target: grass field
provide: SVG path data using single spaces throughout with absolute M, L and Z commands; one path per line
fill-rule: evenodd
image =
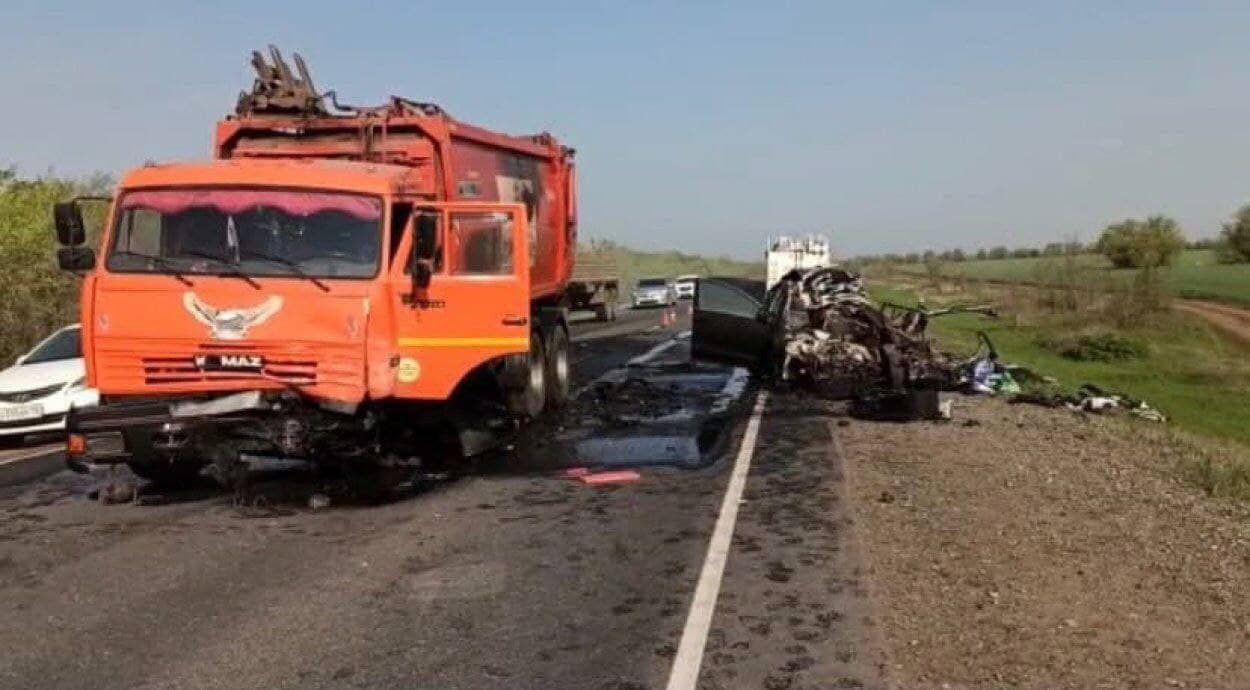
M 1189 250 L 1180 255 L 1175 265 L 1162 271 L 1164 282 L 1169 292 L 1175 296 L 1197 298 L 1239 304 L 1250 304 L 1250 264 L 1217 264 L 1213 250 Z M 960 275 L 975 279 L 1020 282 L 1047 282 L 1047 277 L 1057 273 L 1056 267 L 1066 259 L 1059 257 L 1031 258 L 949 262 L 942 265 L 942 272 L 947 275 Z M 1093 280 L 1114 284 L 1130 282 L 1135 272 L 1127 269 L 1113 270 L 1101 255 L 1087 254 L 1074 257 L 1075 262 Z M 897 267 L 902 271 L 918 274 L 927 274 L 927 267 L 916 263 Z
M 1146 345 L 1145 354 L 1139 358 L 1108 362 L 1072 361 L 1044 344 L 1047 339 L 1074 334 L 1090 327 L 1060 315 L 1009 314 L 1002 319 L 991 320 L 971 315 L 956 315 L 935 319 L 930 327 L 943 349 L 971 354 L 976 348 L 978 329 L 990 335 L 1004 361 L 1027 366 L 1039 373 L 1057 378 L 1064 389 L 1072 390 L 1087 382 L 1148 401 L 1165 413 L 1176 427 L 1209 437 L 1250 445 L 1250 405 L 1246 405 L 1250 384 L 1250 349 L 1218 332 L 1197 316 L 1168 312 L 1158 314 L 1123 334 Z M 873 298 L 914 303 L 917 292 L 905 289 L 873 289 Z M 925 294 L 929 307 L 943 301 L 967 300 L 966 294 L 937 299 Z

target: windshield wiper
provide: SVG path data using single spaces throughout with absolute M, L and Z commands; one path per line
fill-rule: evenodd
M 308 273 L 295 261 L 285 258 L 251 250 L 240 250 L 239 258 L 254 258 L 282 265 L 290 269 L 296 276 L 309 281 L 324 292 L 329 292 L 330 288 L 324 282 Z
M 261 285 L 251 277 L 247 275 L 235 264 L 222 257 L 205 252 L 194 250 L 183 249 L 180 253 L 210 260 L 227 269 L 225 273 L 221 274 L 239 278 L 251 286 L 257 289 L 262 289 Z
M 152 262 L 157 267 L 166 271 L 166 274 L 173 277 L 186 286 L 193 287 L 194 283 L 173 267 L 172 263 L 163 257 L 125 250 L 113 250 L 112 256 L 128 256 L 146 259 Z

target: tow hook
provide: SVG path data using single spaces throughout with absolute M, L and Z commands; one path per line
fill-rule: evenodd
M 165 422 L 151 435 L 154 449 L 167 452 L 181 450 L 187 447 L 190 440 L 185 425 L 179 422 Z
M 303 447 L 303 443 L 307 434 L 307 427 L 299 420 L 293 418 L 285 420 L 282 426 L 281 434 L 278 440 L 278 446 L 285 455 L 292 456 L 298 456 Z

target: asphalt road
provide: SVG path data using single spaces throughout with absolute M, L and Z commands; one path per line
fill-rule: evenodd
M 849 518 L 841 513 L 841 478 L 834 426 L 796 399 L 774 395 L 752 425 L 746 422 L 755 393 L 748 388 L 717 443 L 700 441 L 704 461 L 683 464 L 660 452 L 703 414 L 683 415 L 703 389 L 731 380 L 728 370 L 688 369 L 676 329 L 658 329 L 659 311 L 623 312 L 614 324 L 579 323 L 574 328 L 576 384 L 585 391 L 567 414 L 530 429 L 511 449 L 477 463 L 467 477 L 442 482 L 381 505 L 338 503 L 317 511 L 305 507 L 314 486 L 289 477 L 240 496 L 212 491 L 106 506 L 90 498 L 96 479 L 61 473 L 0 492 L 0 688 L 663 688 L 692 648 L 698 688 L 874 687 L 882 683 L 880 658 Z M 637 435 L 641 481 L 619 486 L 589 486 L 561 475 L 562 468 L 599 464 L 583 450 L 608 433 Z M 728 538 L 723 572 L 709 572 L 709 544 L 716 531 Z M 737 520 L 726 520 L 726 491 L 738 475 Z M 645 366 L 626 367 L 630 359 L 648 353 L 656 360 Z M 629 422 L 635 411 L 661 419 L 656 424 Z M 692 607 L 697 587 L 708 607 Z

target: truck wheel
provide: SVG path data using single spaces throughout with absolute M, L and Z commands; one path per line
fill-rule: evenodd
M 563 325 L 557 325 L 552 334 L 546 348 L 546 403 L 548 409 L 555 409 L 561 407 L 568 401 L 571 387 L 571 375 L 569 359 L 569 341 L 567 331 Z
M 184 460 L 171 462 L 157 457 L 153 450 L 150 437 L 143 430 L 125 430 L 123 434 L 125 448 L 132 458 L 126 463 L 134 474 L 164 488 L 187 488 L 197 483 L 203 465 L 197 462 Z
M 523 387 L 507 391 L 507 407 L 512 412 L 527 418 L 535 418 L 541 415 L 546 399 L 546 364 L 545 351 L 541 337 L 537 332 L 532 332 L 530 351 L 527 364 L 528 370 Z
M 596 321 L 606 322 L 611 320 L 611 315 L 610 308 L 607 302 L 595 305 Z

